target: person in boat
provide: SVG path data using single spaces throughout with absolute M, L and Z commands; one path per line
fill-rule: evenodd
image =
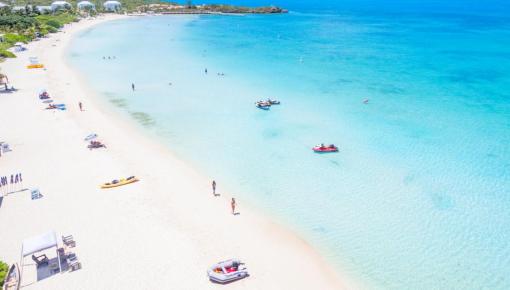
M 331 144 L 330 143 L 329 148 L 333 149 L 337 147 L 333 144 Z
M 325 148 L 325 147 L 324 143 L 321 143 L 320 146 L 321 149 Z

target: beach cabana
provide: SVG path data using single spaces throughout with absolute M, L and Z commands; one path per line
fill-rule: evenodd
M 47 260 L 43 262 L 47 263 L 50 270 L 53 270 L 61 272 L 61 263 L 60 254 L 58 250 L 58 244 L 56 235 L 54 231 L 51 231 L 46 233 L 26 239 L 22 242 L 21 263 L 21 275 L 23 275 L 24 261 L 25 257 L 32 255 L 32 260 L 36 261 L 36 265 L 39 265 L 39 263 L 34 255 L 35 254 L 55 247 L 57 258 L 55 263 L 54 259 L 50 260 L 44 255 Z M 56 267 L 52 269 L 52 265 L 58 266 L 58 270 Z
M 95 10 L 95 5 L 89 1 L 81 1 L 77 3 L 77 9 L 80 10 Z
M 109 1 L 104 2 L 103 7 L 105 11 L 113 12 L 118 11 L 121 9 L 121 3 L 118 1 L 111 0 Z
M 65 1 L 55 1 L 51 3 L 51 5 L 52 11 L 63 10 L 71 9 L 71 4 Z

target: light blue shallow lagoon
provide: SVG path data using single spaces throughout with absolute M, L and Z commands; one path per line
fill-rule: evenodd
M 156 136 L 181 158 L 189 162 L 205 174 L 216 179 L 220 188 L 237 197 L 241 206 L 249 203 L 301 235 L 340 271 L 371 289 L 510 289 L 510 18 L 503 13 L 484 15 L 473 13 L 420 13 L 388 11 L 382 12 L 331 11 L 313 12 L 297 9 L 287 15 L 251 16 L 163 16 L 125 19 L 97 26 L 77 36 L 69 52 L 69 58 L 102 97 L 139 122 L 152 136 Z M 310 148 L 321 142 L 338 144 L 340 153 L 326 155 L 314 154 Z M 254 101 L 269 97 L 279 99 L 283 103 L 266 111 L 255 108 Z M 136 84 L 136 92 L 131 92 L 131 83 Z

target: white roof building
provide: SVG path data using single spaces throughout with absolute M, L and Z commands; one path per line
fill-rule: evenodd
M 55 1 L 51 3 L 51 7 L 53 11 L 55 11 L 61 9 L 70 9 L 72 5 L 65 1 Z
M 104 2 L 103 6 L 106 11 L 117 11 L 121 9 L 121 3 L 119 1 L 112 0 Z
M 48 13 L 53 11 L 52 7 L 50 6 L 36 6 L 35 9 L 40 13 Z
M 81 1 L 77 3 L 77 7 L 79 10 L 90 9 L 95 9 L 95 5 L 89 1 Z
M 26 10 L 26 6 L 14 6 L 12 9 L 12 11 L 16 12 L 19 11 L 24 11 Z

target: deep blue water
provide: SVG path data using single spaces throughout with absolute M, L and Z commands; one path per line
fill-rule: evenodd
M 358 8 L 352 1 L 329 7 L 327 1 L 320 4 L 324 9 L 305 9 L 310 2 L 274 3 L 294 9 L 289 15 L 229 17 L 225 16 L 135 18 L 101 25 L 80 35 L 75 41 L 70 53 L 71 62 L 81 69 L 91 83 L 104 97 L 137 120 L 181 157 L 195 165 L 243 202 L 251 203 L 301 234 L 340 270 L 373 289 L 510 289 L 510 106 L 510 23 L 505 2 L 451 2 L 442 8 L 435 2 L 410 1 L 406 7 L 400 7 L 402 2 L 362 1 Z M 309 148 L 321 142 L 340 145 L 340 153 L 332 155 L 316 155 Z M 256 109 L 252 102 L 270 96 L 280 99 L 283 104 L 266 112 Z M 136 82 L 137 92 L 131 92 L 130 82 Z M 103 56 L 114 56 L 115 60 L 102 60 Z M 469 6 L 482 8 L 467 11 Z

